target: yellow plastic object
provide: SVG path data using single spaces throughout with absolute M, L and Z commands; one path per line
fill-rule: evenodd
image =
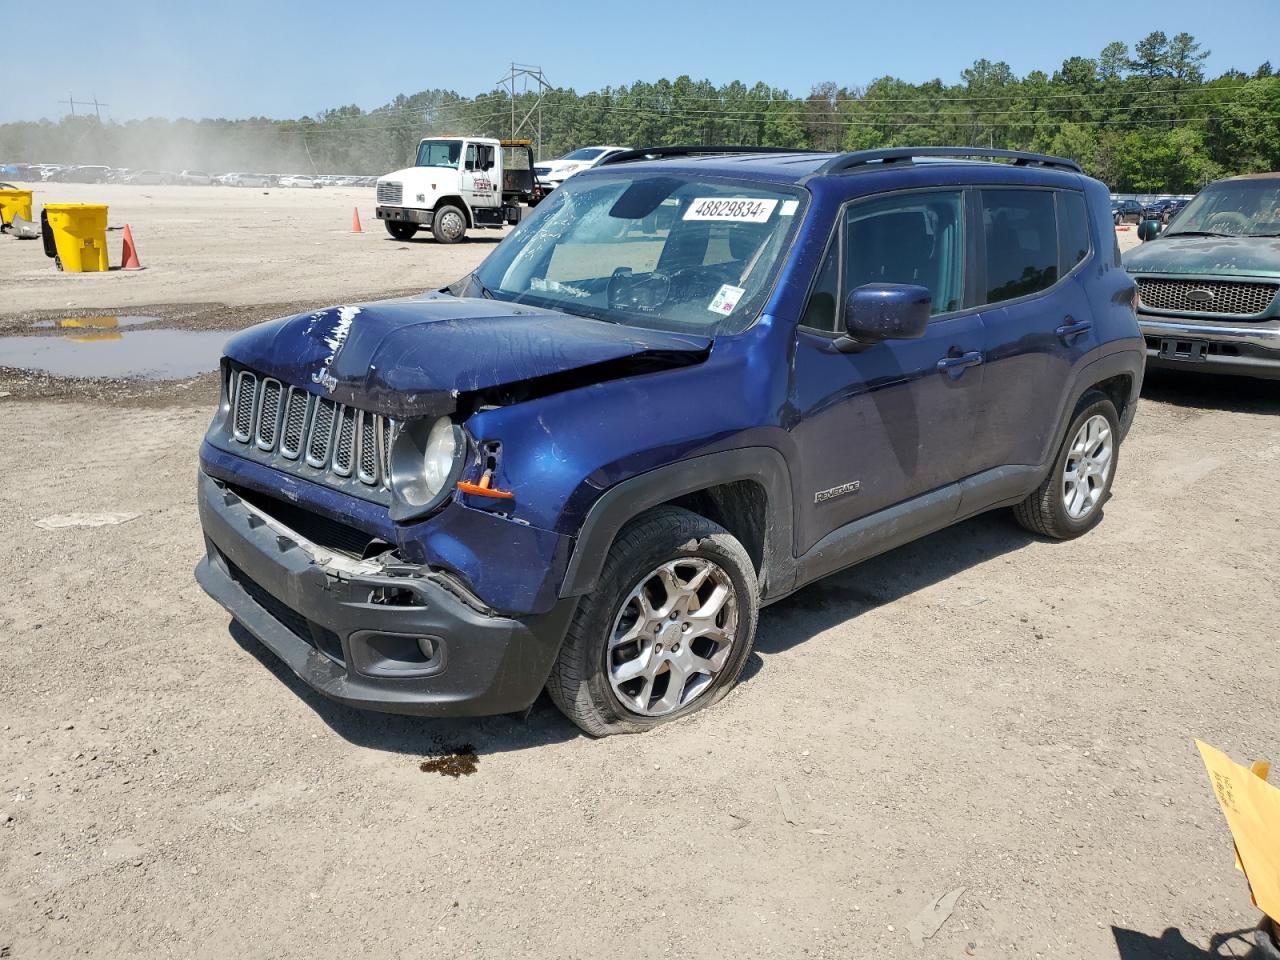
M 44 208 L 48 218 L 49 227 L 54 236 L 58 257 L 63 269 L 69 272 L 104 272 L 109 270 L 106 237 L 108 207 L 104 205 L 84 204 L 46 204 Z
M 1246 875 L 1255 904 L 1274 920 L 1280 917 L 1280 790 L 1265 780 L 1269 765 L 1256 762 L 1251 769 L 1238 765 L 1223 753 L 1197 740 L 1196 744 L 1207 769 L 1216 796 L 1225 816 L 1236 846 L 1237 864 Z
M 32 190 L 12 189 L 0 189 L 0 221 L 4 224 L 11 224 L 15 213 L 27 221 L 32 221 L 32 200 L 33 194 Z

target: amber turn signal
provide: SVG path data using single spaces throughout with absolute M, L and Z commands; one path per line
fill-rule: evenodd
M 458 490 L 468 494 L 499 499 L 514 499 L 514 492 L 496 489 L 490 486 L 491 480 L 490 475 L 487 471 L 482 477 L 480 483 L 473 483 L 466 481 L 459 481 L 456 486 Z

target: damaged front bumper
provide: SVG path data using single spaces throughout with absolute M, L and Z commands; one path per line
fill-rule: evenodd
M 317 545 L 257 510 L 221 482 L 200 471 L 198 483 L 199 509 L 207 550 L 195 573 L 203 588 L 304 681 L 321 694 L 348 705 L 385 712 L 433 716 L 499 714 L 527 709 L 544 686 L 577 601 L 561 600 L 546 614 L 510 617 L 493 614 L 452 579 L 425 566 L 352 559 Z

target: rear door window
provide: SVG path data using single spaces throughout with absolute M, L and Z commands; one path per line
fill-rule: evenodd
M 1054 285 L 1059 277 L 1058 241 L 1054 197 L 1054 191 L 1026 189 L 981 190 L 986 251 L 986 303 L 997 303 L 1033 294 Z

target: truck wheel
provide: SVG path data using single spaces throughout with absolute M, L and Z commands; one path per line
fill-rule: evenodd
M 1072 539 L 1086 533 L 1101 521 L 1103 504 L 1108 500 L 1117 465 L 1119 446 L 1119 422 L 1114 403 L 1101 392 L 1090 390 L 1082 398 L 1048 476 L 1036 491 L 1013 509 L 1016 518 L 1023 527 L 1037 534 L 1060 540 Z
M 433 217 L 432 232 L 437 242 L 449 244 L 456 243 L 465 238 L 466 228 L 466 218 L 464 212 L 455 205 L 446 205 L 437 209 Z
M 384 220 L 384 224 L 386 229 L 390 236 L 397 240 L 408 240 L 415 236 L 419 229 L 418 224 L 399 221 Z
M 548 692 L 561 711 L 590 736 L 642 732 L 721 700 L 736 681 L 753 645 L 759 611 L 758 582 L 752 561 L 740 542 L 719 525 L 680 507 L 659 507 L 636 518 L 620 532 L 608 555 L 595 590 L 581 599 L 548 682 Z

